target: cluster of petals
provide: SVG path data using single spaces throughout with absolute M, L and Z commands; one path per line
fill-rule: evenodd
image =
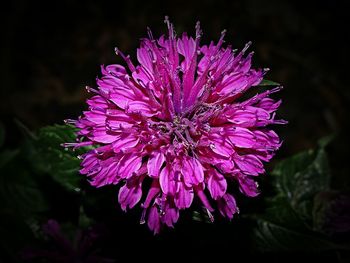
M 253 96 L 242 99 L 247 91 L 260 84 L 267 69 L 252 69 L 251 62 L 253 52 L 246 54 L 250 42 L 240 51 L 233 50 L 230 46 L 224 46 L 224 30 L 218 41 L 205 45 L 200 44 L 202 34 L 199 23 L 196 24 L 196 34 L 194 38 L 184 33 L 181 37 L 177 37 L 172 24 L 166 19 L 168 34 L 154 40 L 152 33 L 148 29 L 148 37 L 141 40 L 141 44 L 137 51 L 138 64 L 134 65 L 130 58 L 116 49 L 116 53 L 124 59 L 127 67 L 118 64 L 102 66 L 102 77 L 97 80 L 97 89 L 87 87 L 88 91 L 94 94 L 87 102 L 89 109 L 77 120 L 66 121 L 78 128 L 77 142 L 64 144 L 66 146 L 81 147 L 92 146 L 89 151 L 82 155 L 81 173 L 87 176 L 91 184 L 96 187 L 112 184 L 121 184 L 118 197 L 122 209 L 127 210 L 139 204 L 142 208 L 140 223 L 146 223 L 155 234 L 164 226 L 172 227 L 179 219 L 180 211 L 189 208 L 196 202 L 202 206 L 212 220 L 214 211 L 230 219 L 239 211 L 234 196 L 235 187 L 246 196 L 256 197 L 259 193 L 255 178 L 265 172 L 263 162 L 268 162 L 282 143 L 276 133 L 268 127 L 272 124 L 282 124 L 286 121 L 275 119 L 275 112 L 282 101 L 272 99 L 270 95 L 278 91 L 280 87 L 263 91 Z

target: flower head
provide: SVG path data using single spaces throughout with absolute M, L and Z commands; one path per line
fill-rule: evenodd
M 95 95 L 87 101 L 89 108 L 78 121 L 67 121 L 78 127 L 78 142 L 65 145 L 77 147 L 92 145 L 96 147 L 82 156 L 81 173 L 86 175 L 93 186 L 99 187 L 109 184 L 122 184 L 118 197 L 122 210 L 132 208 L 142 201 L 141 223 L 146 223 L 157 234 L 164 225 L 171 227 L 178 221 L 180 210 L 189 208 L 195 199 L 199 200 L 212 220 L 212 212 L 217 209 L 222 216 L 232 219 L 238 211 L 233 193 L 228 193 L 228 182 L 237 181 L 241 192 L 250 197 L 258 196 L 258 188 L 253 178 L 265 172 L 263 162 L 269 161 L 281 143 L 276 133 L 267 127 L 272 124 L 286 123 L 281 120 L 274 120 L 275 113 L 281 102 L 274 100 L 268 96 L 281 88 L 271 89 L 244 100 L 240 98 L 254 86 L 258 86 L 267 70 L 250 68 L 253 53 L 245 54 L 250 44 L 249 42 L 239 53 L 224 44 L 225 30 L 216 44 L 212 42 L 208 45 L 200 45 L 202 32 L 197 22 L 195 39 L 184 34 L 177 38 L 172 24 L 165 18 L 168 34 L 155 40 L 148 29 L 148 38 L 142 40 L 137 52 L 138 65 L 134 65 L 129 57 L 116 49 L 116 53 L 126 61 L 127 68 L 120 65 L 102 66 L 102 78 L 97 80 L 98 89 L 86 88 Z M 150 187 L 146 190 L 142 186 L 147 180 Z

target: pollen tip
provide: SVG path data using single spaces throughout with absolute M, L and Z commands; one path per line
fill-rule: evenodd
M 236 213 L 239 214 L 240 214 L 240 210 L 237 206 L 236 208 Z
M 195 28 L 196 30 L 196 39 L 200 39 L 200 38 L 202 34 L 202 32 L 200 26 L 200 21 L 197 21 L 196 24 Z
M 210 211 L 206 208 L 206 211 L 210 221 L 212 224 L 214 221 L 214 217 Z
M 150 27 L 147 26 L 147 32 L 148 36 L 151 41 L 154 41 L 153 35 L 151 30 Z
M 252 45 L 252 41 L 249 41 L 249 43 L 248 41 L 243 49 L 242 52 L 243 53 Z
M 145 217 L 146 219 L 146 214 L 147 208 L 143 208 L 140 220 L 140 225 L 142 225 L 146 223 Z

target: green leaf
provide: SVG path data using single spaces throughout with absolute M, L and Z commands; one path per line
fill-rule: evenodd
M 85 229 L 92 225 L 93 223 L 93 219 L 92 219 L 86 215 L 85 211 L 84 210 L 83 206 L 80 207 L 79 216 L 79 222 L 78 224 L 80 228 Z
M 81 151 L 74 151 L 66 149 L 61 146 L 62 143 L 70 142 L 74 142 L 76 137 L 75 134 L 76 129 L 71 126 L 65 125 L 57 125 L 53 126 L 48 126 L 40 129 L 37 135 L 37 139 L 31 142 L 30 153 L 31 151 L 30 158 L 36 172 L 48 174 L 57 182 L 70 191 L 80 191 L 79 187 L 81 178 L 78 172 L 80 165 L 80 160 L 76 157 Z
M 4 167 L 4 166 L 12 160 L 18 155 L 20 151 L 17 149 L 13 150 L 5 150 L 0 153 L 0 168 Z
M 266 251 L 314 251 L 336 249 L 340 249 L 341 247 L 329 241 L 323 237 L 318 235 L 312 232 L 302 231 L 295 230 L 282 224 L 278 224 L 274 222 L 269 221 L 267 218 L 263 219 L 257 219 L 257 226 L 254 231 L 254 241 L 257 246 L 259 250 Z
M 256 225 L 253 231 L 253 238 L 255 246 L 262 251 L 313 251 L 335 249 L 342 249 L 343 247 L 334 243 L 327 239 L 327 237 L 319 233 L 312 231 L 305 222 L 296 212 L 285 197 L 280 196 L 269 200 L 268 207 L 264 213 L 253 217 L 255 219 Z
M 332 135 L 326 136 L 322 138 L 318 141 L 318 144 L 320 148 L 324 148 L 335 139 L 336 135 L 334 134 L 330 134 Z
M 318 210 L 320 209 L 315 209 L 315 198 L 319 193 L 330 189 L 330 171 L 326 152 L 324 147 L 331 141 L 330 137 L 320 140 L 318 149 L 306 151 L 295 155 L 278 163 L 272 173 L 273 177 L 273 182 L 277 192 L 276 196 L 267 201 L 267 209 L 261 214 L 254 215 L 256 226 L 253 232 L 254 242 L 260 250 L 271 251 L 319 250 L 338 249 L 345 248 L 332 242 L 324 235 L 320 232 L 314 231 L 318 219 L 315 218 L 315 214 L 319 215 Z
M 192 212 L 192 220 L 194 221 L 206 223 L 212 223 L 212 222 L 209 217 L 208 215 L 209 214 L 204 211 L 196 211 L 196 210 Z
M 262 220 L 274 222 L 276 224 L 282 224 L 288 227 L 296 229 L 306 229 L 305 222 L 302 221 L 299 216 L 294 210 L 291 206 L 286 197 L 282 196 L 277 196 L 273 198 L 266 201 L 267 207 L 263 214 L 255 215 L 255 218 L 262 219 Z
M 264 79 L 263 79 L 258 86 L 279 86 L 280 84 L 276 82 L 270 80 Z
M 49 208 L 46 200 L 42 193 L 39 189 L 39 185 L 29 172 L 29 171 L 18 164 L 21 160 L 14 159 L 13 161 L 2 167 L 0 171 L 1 175 L 0 178 L 0 198 L 3 213 L 12 214 L 26 218 L 38 213 L 46 211 Z
M 294 210 L 302 217 L 310 220 L 312 219 L 313 203 L 314 196 L 319 192 L 329 189 L 330 172 L 326 152 L 322 146 L 318 151 L 309 151 L 298 154 L 280 162 L 275 168 L 272 173 L 276 179 L 276 184 L 279 194 L 286 197 Z

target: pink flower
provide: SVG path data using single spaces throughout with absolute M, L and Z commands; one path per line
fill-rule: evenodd
M 64 146 L 80 147 L 90 145 L 97 147 L 82 156 L 81 173 L 86 175 L 93 186 L 99 187 L 109 184 L 122 184 L 118 197 L 122 210 L 131 209 L 140 203 L 143 209 L 141 223 L 146 223 L 157 234 L 164 225 L 171 227 L 178 221 L 180 210 L 191 207 L 195 199 L 199 200 L 213 220 L 212 212 L 218 210 L 220 214 L 230 219 L 238 212 L 234 195 L 227 193 L 228 185 L 231 181 L 237 181 L 241 192 L 248 196 L 253 197 L 259 194 L 254 178 L 265 172 L 263 162 L 268 162 L 281 144 L 277 134 L 269 128 L 271 124 L 284 124 L 284 120 L 275 120 L 275 112 L 281 103 L 270 98 L 270 94 L 277 92 L 280 88 L 269 90 L 247 99 L 242 99 L 242 95 L 261 82 L 267 70 L 251 68 L 252 53 L 244 55 L 250 44 L 249 42 L 240 53 L 232 50 L 230 46 L 223 46 L 225 30 L 217 43 L 212 42 L 208 45 L 200 45 L 202 32 L 197 22 L 195 39 L 184 34 L 180 37 L 176 36 L 172 24 L 166 19 L 169 35 L 154 39 L 149 29 L 147 38 L 141 40 L 141 46 L 137 50 L 138 63 L 135 67 L 130 58 L 116 49 L 116 53 L 122 56 L 127 65 L 127 69 L 120 65 L 102 66 L 102 78 L 97 80 L 98 89 L 86 88 L 95 95 L 87 101 L 89 108 L 77 121 L 68 120 L 79 129 L 77 143 L 69 143 Z M 151 186 L 148 190 L 141 186 L 145 182 Z

